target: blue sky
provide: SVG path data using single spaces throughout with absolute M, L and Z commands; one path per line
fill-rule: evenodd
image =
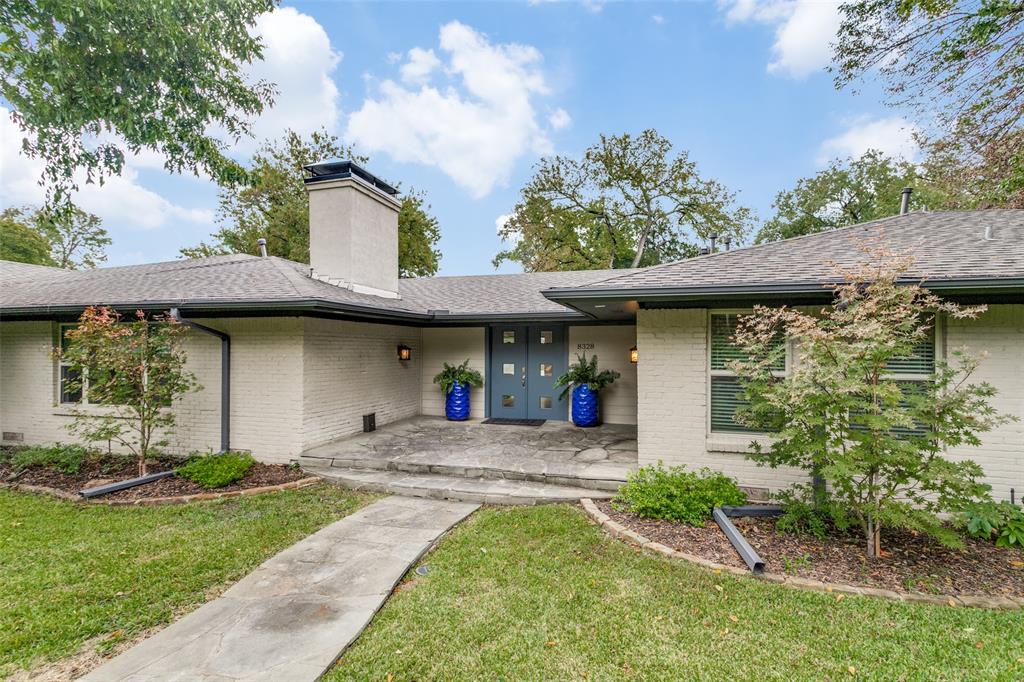
M 372 158 L 369 169 L 408 188 L 423 189 L 442 226 L 442 275 L 491 272 L 490 260 L 501 247 L 495 221 L 510 211 L 535 162 L 544 154 L 578 154 L 603 133 L 637 132 L 651 126 L 690 153 L 704 176 L 720 180 L 762 219 L 768 218 L 774 193 L 821 168 L 828 158 L 859 153 L 870 147 L 912 158 L 911 128 L 900 112 L 882 105 L 878 85 L 865 82 L 857 93 L 835 90 L 825 67 L 838 19 L 835 3 L 786 0 L 660 3 L 591 2 L 437 3 L 289 2 L 258 25 L 268 47 L 265 61 L 251 72 L 279 83 L 278 104 L 255 123 L 258 137 L 277 136 L 287 125 L 303 131 L 325 125 Z M 132 161 L 125 177 L 83 191 L 78 204 L 100 215 L 114 240 L 109 265 L 175 259 L 179 248 L 200 242 L 214 229 L 217 189 L 208 179 L 170 176 L 160 169 L 161 159 L 146 153 Z M 17 156 L 17 133 L 5 119 L 0 130 L 0 200 L 5 206 L 38 200 L 37 166 Z M 242 160 L 250 153 L 256 141 L 245 141 L 231 152 Z

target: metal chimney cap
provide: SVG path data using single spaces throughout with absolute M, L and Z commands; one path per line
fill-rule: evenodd
M 353 177 L 357 177 L 378 190 L 393 197 L 398 194 L 398 189 L 385 182 L 380 178 L 364 169 L 352 161 L 329 161 L 303 166 L 303 170 L 308 174 L 304 180 L 305 184 L 309 184 L 322 181 Z
M 268 255 L 266 245 L 268 241 L 264 238 L 258 238 L 257 242 L 261 257 L 267 257 Z

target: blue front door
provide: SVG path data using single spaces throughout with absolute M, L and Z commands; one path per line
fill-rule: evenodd
M 559 400 L 560 389 L 555 389 L 553 385 L 555 379 L 567 369 L 566 330 L 564 325 L 552 324 L 548 325 L 498 325 L 492 328 L 491 359 L 488 376 L 490 408 L 490 416 L 496 418 L 565 420 L 567 416 L 567 400 Z

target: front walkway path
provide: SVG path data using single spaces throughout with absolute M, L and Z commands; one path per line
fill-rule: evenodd
M 392 496 L 382 500 L 336 522 L 274 556 L 217 598 L 82 678 L 83 682 L 126 682 L 192 680 L 213 681 L 260 680 L 279 682 L 313 681 L 323 674 L 366 626 L 405 573 L 441 535 L 479 507 L 475 504 Z

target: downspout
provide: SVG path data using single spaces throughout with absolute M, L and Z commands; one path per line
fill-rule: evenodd
M 230 448 L 230 363 L 231 339 L 229 335 L 223 332 L 182 317 L 178 308 L 172 308 L 169 315 L 178 322 L 198 331 L 217 337 L 221 340 L 221 429 L 220 448 L 221 452 L 228 452 Z

